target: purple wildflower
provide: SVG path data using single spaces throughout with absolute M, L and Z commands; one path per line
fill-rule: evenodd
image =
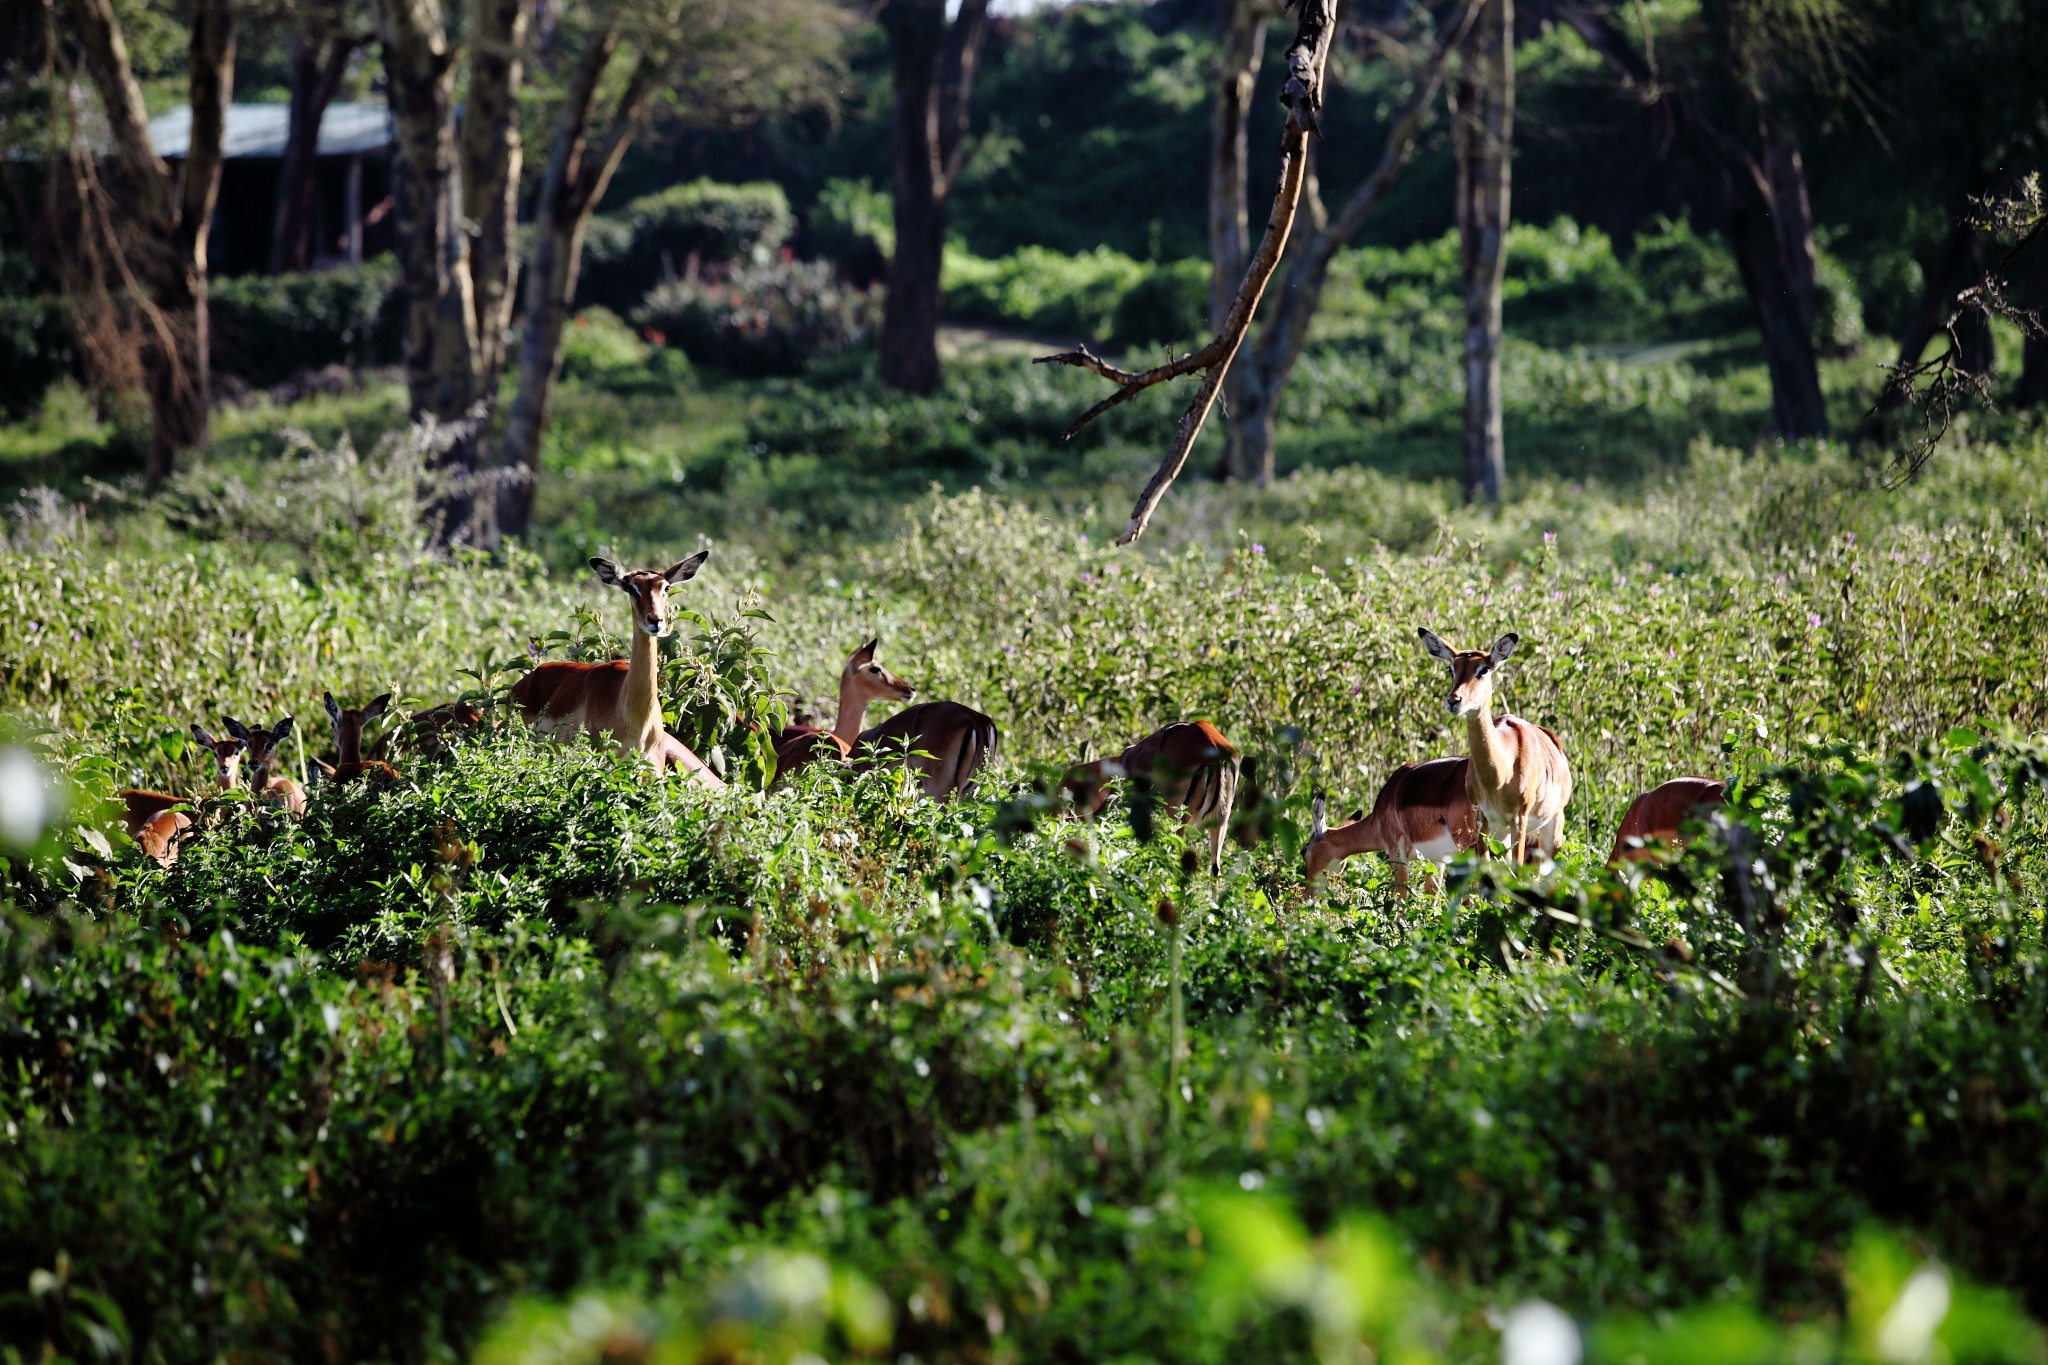
M 1821 625 L 1821 616 L 1817 613 L 1809 612 L 1808 615 L 1809 628 L 1818 629 Z

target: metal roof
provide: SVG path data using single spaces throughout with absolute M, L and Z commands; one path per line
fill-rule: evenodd
M 388 150 L 395 140 L 388 106 L 381 103 L 333 103 L 328 106 L 322 120 L 317 149 L 318 156 L 343 156 Z M 223 149 L 226 158 L 281 158 L 285 149 L 289 119 L 288 104 L 232 104 L 228 110 Z M 182 160 L 189 150 L 191 113 L 187 105 L 150 121 L 150 134 L 158 156 Z

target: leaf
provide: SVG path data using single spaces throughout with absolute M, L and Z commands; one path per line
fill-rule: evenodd
M 79 839 L 103 860 L 113 861 L 113 852 L 107 836 L 97 829 L 89 826 L 80 826 L 77 831 Z

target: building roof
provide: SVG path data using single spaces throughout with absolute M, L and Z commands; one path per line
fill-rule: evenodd
M 335 102 L 328 107 L 321 122 L 317 151 L 318 156 L 344 156 L 388 150 L 394 143 L 394 129 L 386 104 Z M 226 158 L 282 158 L 287 138 L 290 106 L 283 104 L 232 104 L 228 110 L 223 149 Z M 182 159 L 187 155 L 190 141 L 191 110 L 185 105 L 150 121 L 150 133 L 157 155 L 169 159 Z

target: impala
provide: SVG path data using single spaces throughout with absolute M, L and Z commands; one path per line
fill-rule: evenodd
M 663 571 L 625 571 L 611 560 L 593 557 L 588 563 L 600 581 L 624 591 L 632 603 L 632 645 L 629 659 L 598 663 L 556 662 L 541 664 L 514 684 L 509 696 L 529 725 L 549 738 L 564 741 L 583 735 L 612 741 L 649 761 L 658 777 L 671 766 L 681 766 L 694 781 L 716 789 L 725 785 L 699 758 L 664 730 L 658 687 L 658 640 L 670 632 L 668 589 L 695 576 L 710 552 L 704 549 Z
M 366 728 L 387 713 L 392 698 L 389 693 L 379 695 L 361 708 L 345 708 L 339 705 L 330 693 L 323 692 L 323 704 L 332 724 L 336 750 L 336 760 L 332 766 L 321 765 L 320 770 L 326 779 L 339 783 L 360 777 L 379 782 L 394 782 L 400 780 L 399 772 L 387 762 L 363 758 L 363 735 Z
M 1121 777 L 1150 790 L 1160 804 L 1183 810 L 1183 823 L 1209 830 L 1211 876 L 1220 874 L 1222 842 L 1227 835 L 1239 777 L 1238 754 L 1226 738 L 1209 722 L 1172 722 L 1128 747 L 1116 759 L 1099 759 L 1071 768 L 1064 784 L 1078 812 L 1092 819 L 1107 800 L 1107 784 Z
M 484 711 L 471 701 L 458 700 L 415 711 L 403 722 L 389 727 L 365 750 L 371 759 L 385 759 L 395 746 L 406 752 L 424 754 L 445 750 L 451 734 L 472 728 L 484 719 Z
M 232 717 L 222 717 L 230 734 L 247 746 L 250 788 L 259 801 L 277 806 L 293 816 L 303 815 L 306 810 L 306 796 L 302 786 L 279 771 L 283 760 L 277 749 L 292 732 L 294 720 L 287 715 L 269 729 L 250 729 Z
M 1449 666 L 1453 683 L 1446 704 L 1452 714 L 1465 718 L 1471 761 L 1467 788 L 1485 826 L 1509 844 L 1516 862 L 1526 862 L 1532 845 L 1546 858 L 1554 855 L 1563 837 L 1564 811 L 1572 792 L 1572 774 L 1556 734 L 1547 728 L 1510 715 L 1495 719 L 1490 712 L 1496 671 L 1520 643 L 1517 634 L 1503 634 L 1488 651 L 1455 651 L 1425 627 L 1418 632 L 1428 652 Z
M 119 794 L 124 806 L 124 827 L 150 857 L 166 868 L 175 863 L 179 847 L 194 823 L 187 813 L 174 808 L 191 803 L 184 797 L 141 789 L 123 789 Z M 215 763 L 217 790 L 226 791 L 236 787 L 241 779 L 241 765 L 247 747 L 239 738 L 217 739 L 196 722 L 190 727 L 197 744 L 209 751 Z
M 1432 865 L 1424 874 L 1425 889 L 1435 891 L 1437 872 L 1458 854 L 1477 845 L 1481 828 L 1469 787 L 1472 759 L 1460 756 L 1403 765 L 1383 784 L 1370 814 L 1334 828 L 1327 827 L 1323 795 L 1314 798 L 1312 832 L 1304 854 L 1307 879 L 1312 885 L 1341 860 L 1363 852 L 1380 852 L 1392 863 L 1397 891 L 1408 895 L 1408 864 L 1419 860 Z
M 801 722 L 786 728 L 778 738 L 775 782 L 806 765 L 825 759 L 844 760 L 852 753 L 854 744 L 860 737 L 866 709 L 873 701 L 889 698 L 907 702 L 915 696 L 915 687 L 873 661 L 879 638 L 870 640 L 851 655 L 842 670 L 838 691 L 838 709 L 833 727 L 828 732 Z
M 1657 844 L 1679 847 L 1681 828 L 1689 818 L 1697 818 L 1698 812 L 1722 805 L 1726 790 L 1725 782 L 1703 777 L 1691 776 L 1671 780 L 1634 798 L 1620 822 L 1609 864 L 1658 857 Z
M 932 702 L 913 706 L 857 735 L 854 746 L 857 765 L 865 767 L 899 756 L 918 777 L 927 796 L 940 801 L 956 792 L 970 792 L 973 778 L 998 745 L 999 731 L 989 716 L 954 702 Z

